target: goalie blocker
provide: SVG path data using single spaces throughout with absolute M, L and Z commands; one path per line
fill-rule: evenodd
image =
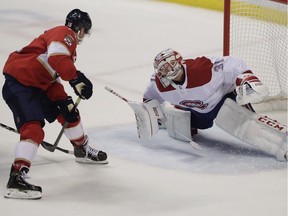
M 135 115 L 137 128 L 138 137 L 142 139 L 145 139 L 150 138 L 155 134 L 157 133 L 159 129 L 158 120 L 163 119 L 164 117 L 162 110 L 158 101 L 156 100 L 151 100 L 145 103 L 133 101 L 129 101 L 127 102 L 129 106 L 133 109 Z
M 217 116 L 215 121 L 216 125 L 231 135 L 243 141 L 251 147 L 251 148 L 262 151 L 266 153 L 274 156 L 280 161 L 287 161 L 287 126 L 284 125 L 266 116 L 262 116 L 256 113 L 252 112 L 245 108 L 236 104 L 232 99 L 226 99 Z

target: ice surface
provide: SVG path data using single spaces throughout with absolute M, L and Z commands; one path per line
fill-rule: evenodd
M 138 140 L 133 112 L 127 104 L 104 89 L 107 85 L 132 100 L 141 100 L 143 91 L 153 71 L 152 60 L 159 51 L 171 47 L 181 52 L 183 56 L 214 55 L 222 55 L 222 13 L 147 0 L 87 0 L 77 1 L 73 0 L 51 1 L 36 0 L 22 1 L 11 0 L 3 2 L 0 12 L 1 40 L 0 61 L 3 65 L 9 53 L 24 46 L 46 29 L 63 23 L 66 15 L 73 7 L 88 11 L 93 21 L 93 34 L 78 47 L 77 65 L 92 81 L 95 88 L 93 98 L 87 101 L 82 101 L 79 106 L 84 124 L 92 145 L 107 152 L 109 156 L 109 165 L 88 165 L 75 163 L 73 156 L 56 151 L 52 153 L 40 148 L 30 172 L 31 182 L 43 186 L 43 199 L 35 201 L 9 200 L 0 197 L 1 215 L 10 216 L 22 215 L 33 216 L 61 216 L 65 215 L 102 216 L 176 216 L 251 216 L 287 216 L 287 164 L 278 162 L 272 157 L 256 151 L 244 149 L 242 143 L 223 132 L 216 126 L 208 130 L 200 131 L 195 140 L 202 148 L 197 150 L 188 143 L 182 142 L 169 138 L 165 131 L 160 131 L 152 140 Z M 1 128 L 0 163 L 0 194 L 4 193 L 18 135 Z M 12 116 L 4 100 L 0 103 L 1 115 L 1 122 L 14 127 Z M 54 124 L 45 126 L 46 136 L 44 140 L 53 143 L 60 130 L 60 125 Z M 65 148 L 73 149 L 64 136 L 58 146 Z M 274 113 L 280 121 L 286 122 L 286 114 Z M 67 91 L 73 96 L 73 90 L 67 85 Z M 1 86 L 4 80 L 0 77 Z

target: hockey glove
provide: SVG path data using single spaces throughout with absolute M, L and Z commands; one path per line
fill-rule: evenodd
M 69 81 L 69 83 L 74 90 L 75 94 L 81 98 L 82 99 L 88 99 L 92 96 L 93 92 L 93 86 L 91 82 L 82 72 L 78 71 L 77 70 L 77 75 L 74 79 Z
M 238 76 L 236 82 L 237 87 L 236 88 L 237 95 L 236 100 L 239 105 L 242 105 L 250 103 L 258 103 L 262 101 L 263 99 L 269 95 L 269 89 L 254 75 L 250 73 L 245 73 Z
M 56 103 L 60 111 L 60 112 L 65 120 L 69 123 L 77 122 L 79 118 L 79 113 L 77 109 L 75 110 L 73 109 L 74 105 L 74 103 L 71 97 L 69 96 L 65 99 L 67 100 L 60 100 L 56 101 Z

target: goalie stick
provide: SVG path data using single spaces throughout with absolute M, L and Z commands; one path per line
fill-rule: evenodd
M 11 127 L 1 123 L 0 124 L 1 127 L 13 132 L 19 134 L 19 131 Z M 69 150 L 64 149 L 59 147 L 56 147 L 56 149 L 62 152 L 69 154 L 74 154 L 74 152 Z M 47 142 L 43 141 L 41 144 L 47 151 L 46 147 L 48 146 L 52 147 L 53 145 Z
M 153 101 L 157 103 L 158 103 L 148 107 L 147 103 L 144 105 L 143 103 L 129 100 L 124 97 L 110 88 L 106 86 L 105 85 L 105 89 L 127 103 L 130 106 L 134 112 L 136 120 L 137 131 L 138 135 L 139 138 L 144 139 L 150 138 L 157 132 L 159 128 L 158 123 L 156 120 L 160 113 L 157 112 L 157 107 L 158 107 L 159 103 L 158 101 Z M 163 114 L 161 110 L 161 115 L 164 115 Z
M 127 99 L 113 90 L 110 88 L 106 86 L 105 85 L 105 89 L 111 93 L 115 95 L 124 101 L 128 103 L 129 102 L 131 101 Z

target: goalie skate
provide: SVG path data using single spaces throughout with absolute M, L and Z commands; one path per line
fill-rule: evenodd
M 19 170 L 21 171 L 14 171 L 12 166 L 10 174 L 10 177 L 6 187 L 6 191 L 4 195 L 5 198 L 20 199 L 40 199 L 42 196 L 42 189 L 40 186 L 36 186 L 31 184 L 24 180 L 27 178 L 26 172 L 27 173 L 28 172 L 28 168 L 24 167 Z
M 88 138 L 87 138 L 84 144 L 80 146 L 78 146 L 74 145 L 74 153 L 76 162 L 82 163 L 97 164 L 108 164 L 107 158 L 107 154 L 105 152 L 97 150 L 93 148 L 88 145 Z

